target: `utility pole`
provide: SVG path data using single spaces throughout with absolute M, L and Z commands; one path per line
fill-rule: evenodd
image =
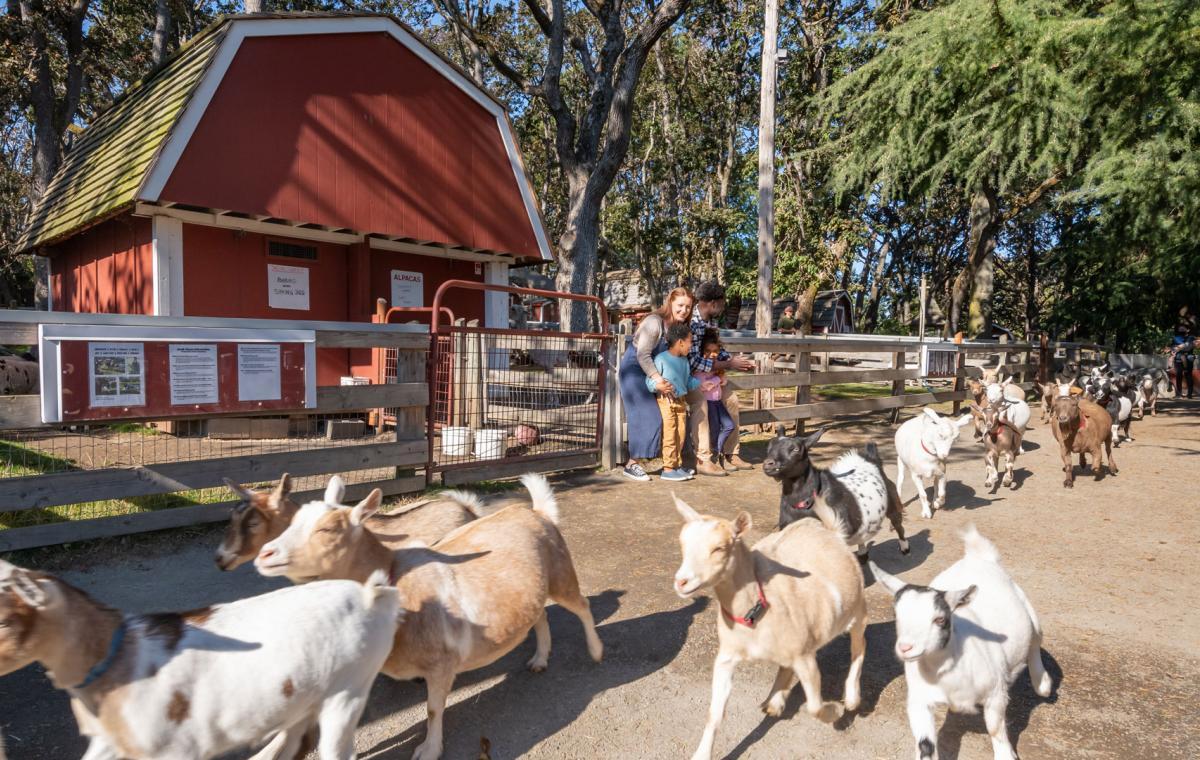
M 765 0 L 764 26 L 761 71 L 759 138 L 758 153 L 758 265 L 756 319 L 756 334 L 760 337 L 767 337 L 772 330 L 773 304 L 773 274 L 776 262 L 774 233 L 775 132 L 775 107 L 776 103 L 778 0 Z

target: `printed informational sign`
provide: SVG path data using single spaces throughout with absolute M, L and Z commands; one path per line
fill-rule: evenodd
M 308 311 L 310 307 L 309 274 L 308 268 L 268 263 L 268 304 L 271 308 Z
M 145 405 L 145 367 L 144 344 L 136 342 L 122 343 L 90 343 L 88 361 L 90 376 L 90 403 L 92 407 L 117 407 L 140 406 Z
M 424 274 L 419 272 L 391 270 L 391 307 L 424 307 Z
M 169 366 L 170 402 L 172 406 L 219 403 L 218 360 L 216 344 L 171 344 L 169 348 Z
M 921 346 L 919 370 L 922 377 L 933 378 L 951 378 L 957 375 L 957 349 L 940 349 L 925 345 Z
M 238 387 L 239 401 L 272 401 L 281 399 L 281 369 L 279 344 L 240 344 L 238 348 Z

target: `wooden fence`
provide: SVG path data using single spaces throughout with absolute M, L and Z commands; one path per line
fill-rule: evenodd
M 429 348 L 428 329 L 409 325 L 225 319 L 0 311 L 0 345 L 36 346 L 39 323 L 135 327 L 226 328 L 247 331 L 285 328 L 314 331 L 317 349 L 396 349 L 409 372 L 401 380 L 384 385 L 318 386 L 315 407 L 296 411 L 172 417 L 172 421 L 273 417 L 287 434 L 279 440 L 227 442 L 205 435 L 178 436 L 138 424 L 152 421 L 135 417 L 101 423 L 43 425 L 38 394 L 0 396 L 0 525 L 18 525 L 0 531 L 0 552 L 225 520 L 234 502 L 221 500 L 224 477 L 240 483 L 270 483 L 286 471 L 296 478 L 299 499 L 320 495 L 325 474 L 348 474 L 348 499 L 358 498 L 377 486 L 387 495 L 419 491 L 426 487 L 426 477 L 415 473 L 429 462 L 425 423 L 429 394 L 424 372 Z M 370 409 L 401 409 L 395 429 L 338 441 L 321 428 L 324 421 L 365 421 Z M 114 499 L 121 507 L 88 512 L 83 519 L 61 519 L 64 505 L 110 505 Z M 147 498 L 170 494 L 172 506 L 143 508 Z
M 750 404 L 743 403 L 740 415 L 741 427 L 793 422 L 800 430 L 805 420 L 890 411 L 895 422 L 901 408 L 953 401 L 956 414 L 968 394 L 965 379 L 981 376 L 985 368 L 994 367 L 1011 376 L 1026 390 L 1032 389 L 1043 365 L 1050 374 L 1057 372 L 1068 362 L 1086 368 L 1107 361 L 1108 348 L 1093 343 L 981 343 L 921 342 L 913 338 L 893 336 L 849 336 L 805 337 L 778 335 L 765 338 L 723 333 L 723 343 L 730 352 L 754 355 L 759 371 L 752 374 L 729 374 L 728 387 L 754 399 Z M 610 376 L 603 462 L 606 467 L 618 466 L 623 460 L 624 426 L 615 369 L 630 337 L 621 334 L 609 354 Z M 951 378 L 922 378 L 918 364 L 922 345 L 956 353 L 956 375 Z M 821 387 L 850 383 L 891 383 L 888 395 L 813 401 Z M 787 388 L 793 395 L 793 403 L 776 404 L 775 391 Z M 922 387 L 919 392 L 909 392 L 914 384 Z

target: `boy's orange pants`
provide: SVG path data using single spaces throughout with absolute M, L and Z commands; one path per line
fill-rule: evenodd
M 682 466 L 682 453 L 684 441 L 687 431 L 687 419 L 688 405 L 683 399 L 675 398 L 669 398 L 659 395 L 657 400 L 663 422 L 662 439 L 662 457 L 665 470 L 677 469 Z

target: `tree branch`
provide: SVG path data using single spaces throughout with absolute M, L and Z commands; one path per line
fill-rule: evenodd
M 1002 222 L 1010 221 L 1024 211 L 1035 204 L 1062 181 L 1062 173 L 1056 172 L 1041 182 L 1038 186 L 1028 193 L 1014 199 L 1008 211 L 1000 217 Z

